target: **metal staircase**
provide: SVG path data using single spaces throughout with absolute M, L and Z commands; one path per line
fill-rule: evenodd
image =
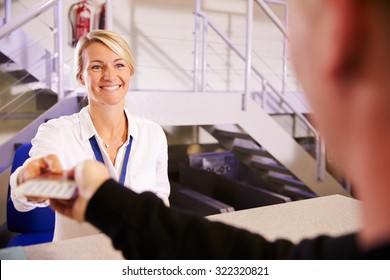
M 61 34 L 57 31 L 62 27 L 61 6 L 61 1 L 57 0 L 43 1 L 11 19 L 11 1 L 7 0 L 4 6 L 6 18 L 2 21 L 6 23 L 0 27 L 0 74 L 1 78 L 0 91 L 0 126 L 1 130 L 0 149 L 4 149 L 21 138 L 17 134 L 36 120 L 63 97 L 62 76 L 63 69 L 62 58 Z M 43 13 L 53 9 L 54 21 L 53 31 L 47 25 L 51 39 L 45 37 L 38 40 L 33 38 L 20 28 L 32 22 Z M 12 157 L 8 158 L 8 153 L 4 153 L 2 158 L 0 174 L 3 170 L 3 166 L 11 162 Z M 54 48 L 47 45 L 48 40 L 53 42 Z M 32 131 L 36 130 L 36 126 L 32 125 L 28 128 Z
M 267 180 L 283 186 L 284 191 L 305 197 L 310 197 L 314 195 L 328 195 L 334 193 L 349 195 L 340 184 L 326 169 L 325 147 L 321 137 L 311 123 L 300 111 L 294 102 L 284 93 L 286 78 L 286 48 L 285 44 L 288 40 L 285 25 L 273 12 L 269 7 L 265 0 L 248 0 L 246 8 L 246 33 L 245 54 L 232 41 L 212 20 L 202 9 L 202 1 L 196 1 L 196 33 L 195 55 L 198 59 L 194 69 L 194 73 L 201 73 L 194 78 L 195 89 L 202 91 L 207 91 L 208 72 L 207 51 L 209 43 L 210 29 L 222 40 L 231 51 L 244 61 L 245 65 L 244 90 L 241 103 L 243 112 L 237 116 L 235 122 L 227 122 L 223 124 L 238 125 L 234 131 L 221 131 L 215 123 L 211 127 L 207 125 L 207 130 L 229 150 L 237 151 L 234 144 L 238 141 L 252 141 L 256 148 L 250 147 L 241 147 L 240 157 L 250 166 L 257 169 L 261 168 L 266 171 L 259 171 L 266 175 Z M 274 86 L 256 66 L 252 64 L 254 51 L 252 46 L 253 16 L 255 4 L 259 6 L 272 21 L 284 38 L 284 58 L 282 86 Z M 272 117 L 273 112 L 293 114 L 309 132 L 308 136 L 312 139 L 314 146 L 307 143 L 301 144 L 292 134 L 288 134 Z M 276 2 L 286 8 L 284 22 L 287 17 L 287 4 L 282 1 L 268 1 Z M 272 159 L 261 157 L 257 154 L 265 152 L 272 155 Z M 243 155 L 242 151 L 246 151 L 247 155 Z
M 2 133 L 2 144 L 8 139 L 4 135 L 6 131 L 10 131 L 10 138 L 17 127 L 20 129 L 26 126 L 52 106 L 57 102 L 57 94 L 49 88 L 34 75 L 4 54 L 4 44 L 1 44 L 0 51 L 0 78 L 2 82 L 0 85 L 0 126 Z
M 303 183 L 292 174 L 291 171 L 278 162 L 267 150 L 262 147 L 248 134 L 236 125 L 222 126 L 202 126 L 211 134 L 227 149 L 231 151 L 247 166 L 253 170 L 262 178 L 272 186 L 272 190 L 284 195 L 288 196 L 295 200 L 310 198 L 317 196 Z
M 212 135 L 220 133 L 225 139 L 220 141 L 226 148 L 235 152 L 240 149 L 251 152 L 250 157 L 267 154 L 271 155 L 275 162 L 283 166 L 278 169 L 288 169 L 293 176 L 287 180 L 281 176 L 275 176 L 275 172 L 270 175 L 271 180 L 278 181 L 285 185 L 289 186 L 288 190 L 292 190 L 291 186 L 303 191 L 310 191 L 316 195 L 321 196 L 335 194 L 349 195 L 342 186 L 329 172 L 325 172 L 323 179 L 319 180 L 317 171 L 318 167 L 317 161 L 266 112 L 252 100 L 249 100 L 247 110 L 242 111 L 240 101 L 242 97 L 240 94 L 218 93 L 161 93 L 139 92 L 128 96 L 129 109 L 135 114 L 155 121 L 163 126 L 200 125 L 206 128 Z M 235 126 L 235 130 L 223 131 L 217 128 L 222 126 L 231 128 Z M 202 112 L 213 112 L 206 114 Z M 243 144 L 246 140 L 247 145 Z

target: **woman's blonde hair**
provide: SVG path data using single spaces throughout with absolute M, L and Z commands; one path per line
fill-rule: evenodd
M 74 62 L 76 73 L 76 79 L 78 80 L 83 69 L 83 62 L 82 55 L 84 50 L 91 44 L 96 42 L 101 43 L 108 47 L 120 57 L 125 60 L 129 67 L 133 76 L 135 71 L 134 66 L 134 61 L 132 53 L 130 47 L 126 41 L 119 35 L 111 31 L 103 30 L 95 30 L 90 32 L 86 35 L 81 38 L 76 45 Z

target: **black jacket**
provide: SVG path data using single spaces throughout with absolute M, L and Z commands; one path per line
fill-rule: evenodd
M 125 258 L 130 259 L 307 259 L 390 259 L 390 243 L 365 253 L 359 249 L 356 238 L 356 233 L 335 238 L 325 236 L 319 236 L 313 239 L 306 239 L 297 244 L 281 239 L 270 243 L 261 236 L 217 222 L 212 222 L 200 217 L 189 215 L 173 209 L 167 208 L 159 198 L 152 193 L 147 192 L 139 194 L 121 186 L 115 181 L 111 179 L 106 181 L 90 200 L 86 213 L 86 220 L 92 223 L 110 237 L 115 248 L 121 250 Z

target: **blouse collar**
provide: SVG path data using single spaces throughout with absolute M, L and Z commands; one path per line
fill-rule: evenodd
M 97 134 L 97 132 L 93 124 L 91 117 L 89 113 L 89 106 L 86 106 L 80 110 L 79 117 L 80 121 L 80 125 L 81 131 L 80 130 L 82 140 L 88 140 L 93 136 Z M 129 139 L 131 134 L 133 138 L 133 140 L 136 140 L 139 133 L 138 130 L 139 130 L 134 116 L 130 114 L 130 113 L 126 107 L 124 109 L 128 122 L 128 132 L 127 139 Z

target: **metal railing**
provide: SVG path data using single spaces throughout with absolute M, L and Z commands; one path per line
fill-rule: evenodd
M 62 0 L 44 0 L 34 6 L 24 13 L 14 19 L 10 20 L 7 15 L 5 22 L 7 23 L 0 28 L 0 38 L 3 38 L 9 35 L 14 31 L 21 27 L 35 18 L 44 12 L 54 8 L 54 28 L 53 33 L 55 34 L 54 43 L 54 51 L 53 58 L 54 62 L 53 77 L 55 83 L 57 86 L 58 101 L 64 99 L 63 76 L 63 36 L 61 31 L 63 30 L 62 4 Z M 8 2 L 7 10 L 10 10 L 9 4 Z
M 265 1 L 261 0 L 247 0 L 246 17 L 246 33 L 245 54 L 241 53 L 228 37 L 209 19 L 206 13 L 201 10 L 201 0 L 196 0 L 195 11 L 195 24 L 194 57 L 194 78 L 193 82 L 194 91 L 206 91 L 206 81 L 207 53 L 206 55 L 208 28 L 210 28 L 225 42 L 227 46 L 245 62 L 245 88 L 243 96 L 243 102 L 242 107 L 245 111 L 247 99 L 251 97 L 249 87 L 251 73 L 254 73 L 262 82 L 263 92 L 262 97 L 263 99 L 261 103 L 265 106 L 268 94 L 273 94 L 280 100 L 279 106 L 287 106 L 291 112 L 305 124 L 315 137 L 316 141 L 315 157 L 317 161 L 317 180 L 323 180 L 326 172 L 326 166 L 325 147 L 321 137 L 317 131 L 304 115 L 297 111 L 291 103 L 284 97 L 284 85 L 281 93 L 274 88 L 267 80 L 261 72 L 252 65 L 251 59 L 252 45 L 253 9 L 254 1 L 258 4 L 269 18 L 277 27 L 283 35 L 284 41 L 283 54 L 284 52 L 283 63 L 283 73 L 282 84 L 286 84 L 287 52 L 287 47 L 288 35 L 285 26 L 273 12 Z M 202 48 L 201 55 L 199 52 L 199 42 L 201 42 Z M 201 86 L 199 89 L 199 72 L 200 71 Z M 202 19 L 202 29 L 200 29 L 200 19 Z M 287 18 L 287 11 L 285 14 L 285 21 Z M 270 91 L 270 93 L 266 90 L 267 87 Z M 276 3 L 286 5 L 285 3 Z
M 272 11 L 267 4 L 267 3 L 271 3 L 279 5 L 282 5 L 284 8 L 284 22 L 287 23 L 288 19 L 288 13 L 287 4 L 284 2 L 276 1 L 278 2 L 268 0 L 268 1 L 259 0 L 255 0 L 256 2 L 265 13 L 280 31 L 283 35 L 283 65 L 282 88 L 282 93 L 285 93 L 286 88 L 285 88 L 287 77 L 287 62 L 288 52 L 287 48 L 288 38 L 288 34 L 287 30 L 284 25 L 280 20 Z

